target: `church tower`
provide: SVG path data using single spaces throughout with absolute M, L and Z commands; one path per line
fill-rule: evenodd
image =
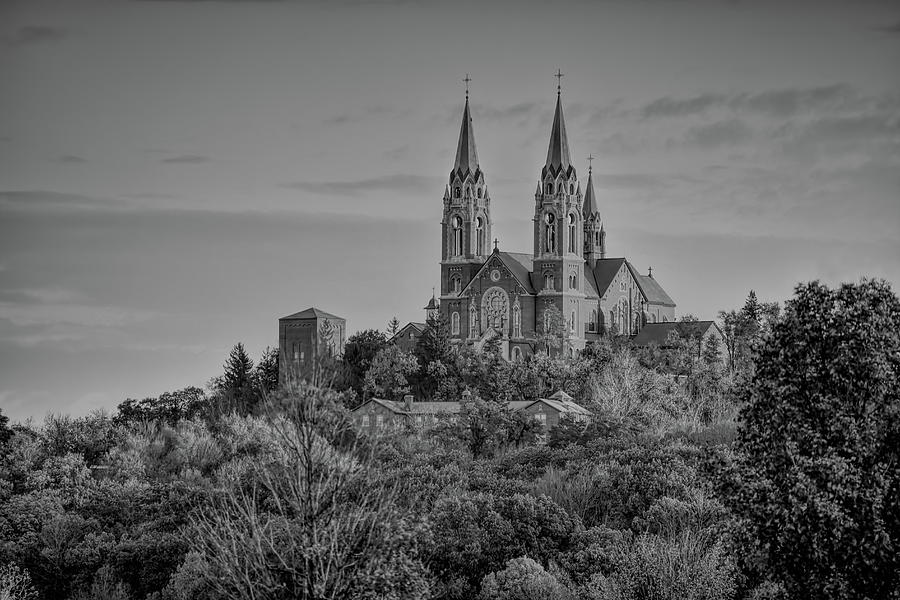
M 558 85 L 558 94 L 547 156 L 535 194 L 534 231 L 534 270 L 536 277 L 535 287 L 540 287 L 536 318 L 538 330 L 552 328 L 552 316 L 547 311 L 554 305 L 559 311 L 570 342 L 568 350 L 584 348 L 583 308 L 584 300 L 584 220 L 582 210 L 583 199 L 575 168 L 571 160 L 561 100 L 561 86 Z
M 584 258 L 593 269 L 598 259 L 604 259 L 606 255 L 605 236 L 604 226 L 602 222 L 596 200 L 592 178 L 592 166 L 589 166 L 589 176 L 586 186 L 582 213 L 584 218 Z M 593 156 L 588 158 L 593 161 Z
M 490 253 L 491 226 L 490 207 L 490 198 L 478 158 L 467 90 L 455 160 L 443 197 L 441 281 L 440 309 L 448 318 L 451 310 L 460 313 L 465 308 L 459 298 L 461 292 L 475 275 Z M 451 323 L 451 328 L 456 329 L 460 325 Z

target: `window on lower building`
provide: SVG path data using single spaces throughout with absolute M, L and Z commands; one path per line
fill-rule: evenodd
M 459 335 L 460 331 L 460 316 L 458 312 L 453 312 L 451 316 L 451 335 Z
M 513 361 L 517 362 L 521 362 L 522 358 L 522 353 L 520 348 L 519 347 L 515 347 L 514 346 L 512 355 Z
M 369 427 L 370 425 L 370 420 L 369 415 L 366 414 L 361 416 L 361 425 L 364 427 Z
M 376 416 L 376 427 L 379 428 L 383 428 L 384 424 L 384 416 L 380 414 Z
M 542 413 L 536 413 L 534 416 L 535 420 L 537 420 L 541 425 L 546 426 L 547 418 L 546 414 Z

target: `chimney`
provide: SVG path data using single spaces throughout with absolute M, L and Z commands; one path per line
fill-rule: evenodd
M 409 394 L 408 394 L 404 396 L 404 403 L 405 409 L 407 412 L 411 412 L 412 408 L 413 399 L 413 395 Z

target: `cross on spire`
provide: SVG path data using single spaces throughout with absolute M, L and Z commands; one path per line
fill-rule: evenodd
M 652 278 L 652 266 L 651 266 L 649 267 L 648 268 L 648 276 Z
M 494 249 L 495 251 L 498 250 L 499 241 L 498 238 L 495 238 L 494 243 Z
M 591 153 L 587 158 L 587 159 L 589 163 L 589 173 L 593 172 L 592 171 L 592 162 L 594 159 L 594 158 Z
M 465 83 L 466 89 L 466 99 L 468 99 L 469 93 L 469 82 L 473 80 L 470 78 L 468 73 L 467 72 L 465 77 L 462 81 L 466 82 Z
M 561 79 L 564 75 L 559 68 L 554 76 L 558 79 L 558 96 L 561 92 Z

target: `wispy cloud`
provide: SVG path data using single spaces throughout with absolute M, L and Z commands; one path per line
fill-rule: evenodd
M 169 164 L 202 164 L 210 161 L 210 158 L 202 155 L 180 155 L 178 156 L 161 159 L 160 163 Z M 175 1 L 173 0 L 165 0 L 168 1 Z M 185 0 L 178 0 L 183 1 Z
M 355 196 L 370 192 L 382 191 L 403 192 L 420 192 L 433 191 L 441 188 L 442 178 L 438 177 L 404 174 L 397 174 L 380 177 L 345 181 L 291 182 L 281 184 L 280 187 L 300 190 L 317 194 L 344 196 Z
M 59 193 L 50 191 L 34 190 L 25 190 L 23 191 L 0 191 L 0 208 L 5 206 L 9 208 L 37 208 L 46 207 L 69 208 L 110 208 L 119 204 L 113 200 L 66 193 Z
M 19 28 L 8 40 L 8 44 L 12 46 L 21 46 L 33 44 L 56 42 L 65 38 L 68 34 L 67 30 L 59 27 L 41 26 L 25 26 Z
M 358 111 L 352 112 L 344 112 L 325 119 L 325 124 L 337 125 L 341 125 L 354 122 L 358 122 L 370 118 L 374 118 L 383 119 L 389 116 L 402 117 L 409 115 L 412 111 L 409 109 L 400 110 L 396 108 L 384 105 L 373 105 L 365 107 Z
M 893 23 L 894 24 L 878 27 L 876 27 L 875 30 L 895 34 L 900 34 L 900 21 Z
M 691 127 L 684 136 L 683 143 L 704 148 L 715 148 L 728 145 L 734 145 L 746 141 L 752 137 L 752 130 L 744 121 L 735 118 Z

